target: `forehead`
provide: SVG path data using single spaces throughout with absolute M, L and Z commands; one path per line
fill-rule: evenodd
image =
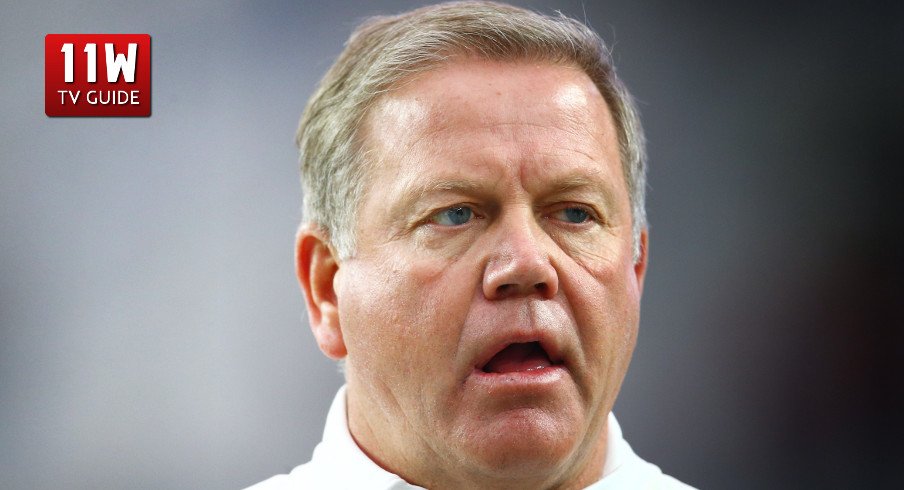
M 526 163 L 516 170 L 526 171 L 533 180 L 542 179 L 559 170 L 567 172 L 580 168 L 585 174 L 616 178 L 622 175 L 615 127 L 607 104 L 589 77 L 576 66 L 543 62 L 506 62 L 468 59 L 455 61 L 410 78 L 376 101 L 364 122 L 365 150 L 374 157 L 369 159 L 379 174 L 388 169 L 396 179 L 410 180 L 439 173 L 459 174 L 466 168 L 473 177 L 492 176 L 502 169 L 514 170 L 517 165 L 499 165 L 505 163 Z
M 376 100 L 365 121 L 365 127 L 373 130 L 375 125 L 383 125 L 385 116 L 393 116 L 401 126 L 411 129 L 417 126 L 430 132 L 439 131 L 465 118 L 469 126 L 480 124 L 529 122 L 531 118 L 539 116 L 545 118 L 554 115 L 576 128 L 585 128 L 588 121 L 611 125 L 611 115 L 604 99 L 590 78 L 577 66 L 545 62 L 499 61 L 476 59 L 460 59 L 405 79 L 389 92 Z M 492 112 L 484 110 L 490 105 L 494 108 Z

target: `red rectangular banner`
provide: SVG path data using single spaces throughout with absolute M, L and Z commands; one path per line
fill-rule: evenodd
M 46 34 L 45 39 L 45 112 L 47 116 L 121 116 L 144 117 L 151 115 L 151 42 L 149 34 Z

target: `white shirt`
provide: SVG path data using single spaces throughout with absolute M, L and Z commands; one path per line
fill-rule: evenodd
M 352 438 L 347 426 L 345 386 L 339 389 L 328 413 L 322 441 L 315 447 L 311 461 L 295 468 L 288 474 L 277 475 L 250 487 L 245 490 L 279 490 L 318 489 L 353 490 L 362 489 L 385 490 L 415 490 L 424 488 L 408 483 L 398 476 L 385 470 L 369 459 Z M 686 490 L 692 488 L 663 473 L 658 467 L 645 461 L 635 454 L 624 438 L 614 415 L 610 412 L 608 420 L 607 454 L 601 479 L 585 490 L 637 489 Z

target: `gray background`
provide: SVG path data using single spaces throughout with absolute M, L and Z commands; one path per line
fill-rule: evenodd
M 340 377 L 310 337 L 293 273 L 292 244 L 300 200 L 293 135 L 304 102 L 358 20 L 369 14 L 398 12 L 419 2 L 133 2 L 8 2 L 0 14 L 0 488 L 240 488 L 308 460 Z M 587 21 L 614 45 L 620 72 L 640 101 L 650 143 L 651 267 L 647 281 L 638 351 L 615 411 L 636 451 L 681 479 L 703 488 L 904 488 L 902 284 L 901 169 L 903 10 L 900 4 L 833 5 L 825 2 L 598 2 L 526 2 L 547 13 L 556 8 Z M 43 36 L 48 33 L 137 32 L 152 35 L 153 115 L 149 119 L 46 118 L 43 108 Z

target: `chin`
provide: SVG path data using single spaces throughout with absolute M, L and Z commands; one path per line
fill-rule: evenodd
M 511 482 L 523 479 L 535 480 L 540 476 L 554 479 L 572 465 L 579 451 L 585 431 L 580 428 L 577 419 L 562 412 L 554 412 L 534 407 L 524 408 L 513 408 L 494 415 L 488 420 L 480 420 L 480 429 L 469 430 L 465 438 L 465 456 L 476 469 L 490 479 Z

